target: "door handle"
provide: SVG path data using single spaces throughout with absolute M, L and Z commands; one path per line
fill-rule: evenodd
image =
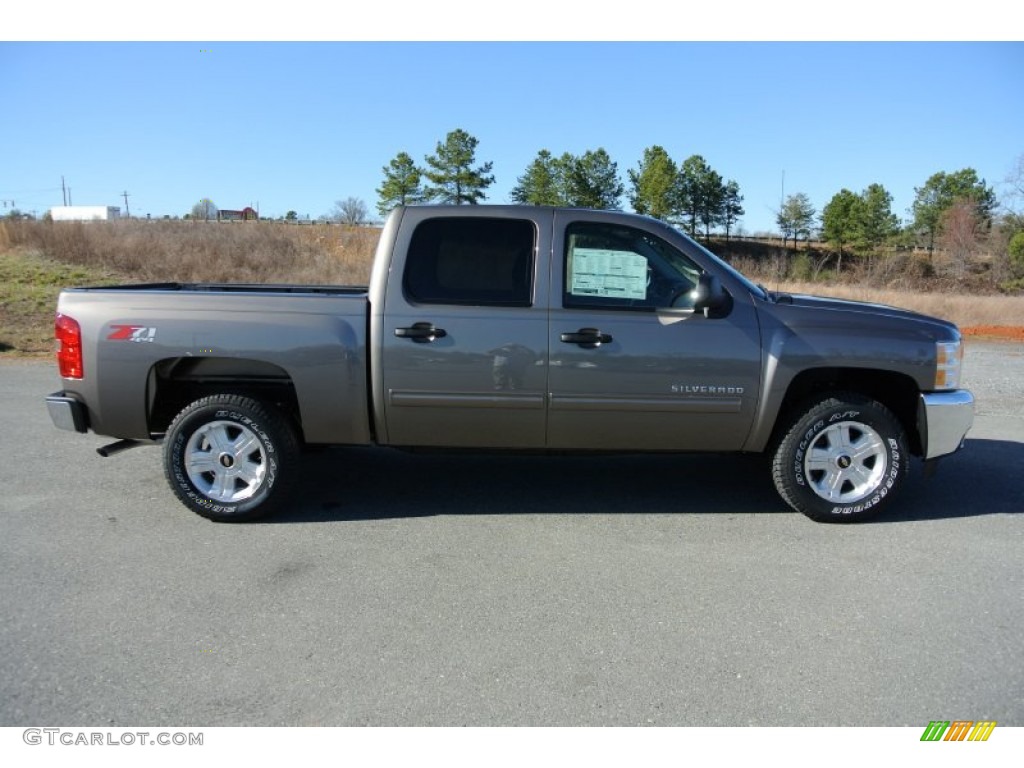
M 575 332 L 565 332 L 561 333 L 560 338 L 561 342 L 576 344 L 583 348 L 592 349 L 611 342 L 613 338 L 610 334 L 602 333 L 597 328 L 583 328 Z
M 410 339 L 417 343 L 429 343 L 434 341 L 439 338 L 447 337 L 447 332 L 443 329 L 435 327 L 432 323 L 426 322 L 418 322 L 410 327 L 399 327 L 394 330 L 395 337 Z

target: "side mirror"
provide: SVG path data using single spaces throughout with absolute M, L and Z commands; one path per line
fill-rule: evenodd
M 699 278 L 697 286 L 692 290 L 693 306 L 695 311 L 702 311 L 706 317 L 724 317 L 730 313 L 732 306 L 732 299 L 722 286 L 718 277 L 704 272 Z

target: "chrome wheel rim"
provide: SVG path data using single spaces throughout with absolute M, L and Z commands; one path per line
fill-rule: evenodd
M 193 433 L 186 446 L 184 455 L 186 472 L 190 481 L 204 496 L 220 502 L 239 502 L 250 498 L 260 489 L 266 473 L 267 459 L 265 448 L 254 432 L 246 427 L 230 421 L 215 421 L 204 425 Z
M 832 425 L 816 436 L 807 450 L 804 459 L 804 474 L 814 493 L 827 501 L 837 503 L 853 503 L 863 499 L 875 491 L 880 485 L 886 473 L 887 459 L 884 440 L 874 429 L 862 423 L 850 421 L 844 421 Z

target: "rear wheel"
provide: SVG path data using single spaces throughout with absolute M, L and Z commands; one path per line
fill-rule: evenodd
M 193 402 L 178 414 L 169 428 L 164 443 L 164 469 L 170 486 L 182 503 L 201 516 L 220 522 L 253 520 L 273 512 L 285 497 L 295 474 L 298 454 L 298 442 L 291 424 L 275 410 L 253 399 L 236 395 L 216 395 Z
M 879 512 L 894 496 L 907 473 L 908 459 L 906 435 L 898 419 L 881 403 L 854 393 L 838 393 L 805 406 L 790 425 L 773 458 L 773 478 L 778 492 L 790 506 L 815 520 L 823 522 L 850 522 L 863 519 Z

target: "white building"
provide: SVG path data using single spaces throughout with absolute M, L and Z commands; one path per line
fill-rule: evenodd
M 111 220 L 120 218 L 120 208 L 116 206 L 55 206 L 49 210 L 53 221 L 78 221 Z

